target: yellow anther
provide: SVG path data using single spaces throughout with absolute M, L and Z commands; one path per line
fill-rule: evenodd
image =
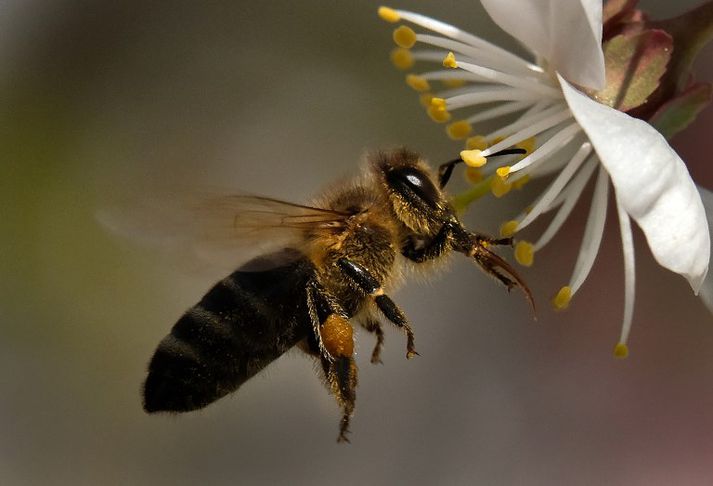
M 400 47 L 408 49 L 412 47 L 416 42 L 416 34 L 411 28 L 402 25 L 394 30 L 393 35 L 393 39 L 396 44 Z
M 518 189 L 518 190 L 525 186 L 530 180 L 531 178 L 529 174 L 527 174 L 522 177 L 514 181 L 512 181 L 512 184 L 513 188 Z
M 465 139 L 472 130 L 471 124 L 464 120 L 460 120 L 452 123 L 448 125 L 446 130 L 448 135 L 451 139 L 456 140 Z
M 401 70 L 407 70 L 414 66 L 414 60 L 411 52 L 407 49 L 397 47 L 392 50 L 390 56 L 391 61 L 393 65 L 397 68 Z
M 425 108 L 429 108 L 431 106 L 431 102 L 434 97 L 432 93 L 428 92 L 419 95 L 419 101 L 421 105 Z
M 493 177 L 491 185 L 491 191 L 494 196 L 498 198 L 502 197 L 508 193 L 512 188 L 512 184 L 500 177 Z
M 524 149 L 526 152 L 525 156 L 526 155 L 531 154 L 535 149 L 536 141 L 535 137 L 531 137 L 527 139 L 522 141 L 515 145 L 515 147 Z
M 517 262 L 522 265 L 529 267 L 533 265 L 534 261 L 534 246 L 530 243 L 526 241 L 522 240 L 517 242 L 515 246 L 514 255 Z
M 481 155 L 481 150 L 464 150 L 460 152 L 460 156 L 467 166 L 476 168 L 484 166 L 487 162 L 487 158 Z
M 496 169 L 496 174 L 505 181 L 507 179 L 510 173 L 510 166 L 503 166 Z
M 381 6 L 378 10 L 378 16 L 383 20 L 390 23 L 394 23 L 399 22 L 401 18 L 398 12 L 391 8 L 385 6 Z
M 466 141 L 466 146 L 468 150 L 485 150 L 488 146 L 487 142 L 484 136 L 480 135 L 475 135 L 477 136 L 469 137 Z
M 466 167 L 464 174 L 466 181 L 471 183 L 476 184 L 482 181 L 484 177 L 481 169 L 473 167 Z
M 504 140 L 506 138 L 502 136 L 498 136 L 488 141 L 488 145 L 491 146 L 492 146 Z
M 452 88 L 457 88 L 465 85 L 466 81 L 463 79 L 450 78 L 448 79 L 443 79 L 442 82 L 445 87 Z
M 629 351 L 628 346 L 624 343 L 619 343 L 615 346 L 614 351 L 614 355 L 616 358 L 623 359 L 628 357 Z
M 416 91 L 421 92 L 425 92 L 430 90 L 430 85 L 428 81 L 421 76 L 414 74 L 408 74 L 406 77 L 406 82 L 410 87 Z
M 552 299 L 552 304 L 555 310 L 563 310 L 567 308 L 571 300 L 572 296 L 572 292 L 571 287 L 567 286 L 563 286 Z
M 506 238 L 513 236 L 516 232 L 518 227 L 519 222 L 515 220 L 511 220 L 503 223 L 500 227 L 500 236 Z
M 447 68 L 457 68 L 458 66 L 455 56 L 453 52 L 449 52 L 443 61 L 443 66 Z
M 446 108 L 446 101 L 444 98 L 432 97 L 430 102 L 431 106 L 437 109 L 440 109 L 445 110 Z
M 432 120 L 438 123 L 443 123 L 447 122 L 451 119 L 451 115 L 445 108 L 441 108 L 437 107 L 432 105 L 427 108 L 427 113 Z

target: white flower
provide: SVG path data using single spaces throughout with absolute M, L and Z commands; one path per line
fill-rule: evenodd
M 557 210 L 548 228 L 534 244 L 520 240 L 516 247 L 516 258 L 523 264 L 531 264 L 534 253 L 550 241 L 564 222 L 590 179 L 597 173 L 594 193 L 581 249 L 569 284 L 561 289 L 552 301 L 556 308 L 564 308 L 589 275 L 603 234 L 610 180 L 613 185 L 624 253 L 625 303 L 622 331 L 614 355 L 624 357 L 629 352 L 626 344 L 632 322 L 634 295 L 634 252 L 630 218 L 640 226 L 659 265 L 684 276 L 697 294 L 706 276 L 710 254 L 710 239 L 704 206 L 685 165 L 660 134 L 649 124 L 591 99 L 580 89 L 598 90 L 604 87 L 605 77 L 602 44 L 602 4 L 600 0 L 480 0 L 495 22 L 531 50 L 538 62 L 533 63 L 452 26 L 415 13 L 382 7 L 379 16 L 390 22 L 406 21 L 438 34 L 418 34 L 404 25 L 395 30 L 394 39 L 401 48 L 392 53 L 392 61 L 403 68 L 412 65 L 414 60 L 441 61 L 447 69 L 407 76 L 407 82 L 418 91 L 430 92 L 430 81 L 466 80 L 467 84 L 424 97 L 433 120 L 447 122 L 455 110 L 477 107 L 476 113 L 447 127 L 451 138 L 467 138 L 474 123 L 518 113 L 516 120 L 487 135 L 469 138 L 461 157 L 471 168 L 484 165 L 489 155 L 514 146 L 530 146 L 527 156 L 496 168 L 492 162 L 483 169 L 491 176 L 493 192 L 499 195 L 531 177 L 556 174 L 552 182 L 528 210 L 502 227 L 505 236 L 523 229 L 544 213 Z M 433 46 L 438 49 L 406 51 L 416 43 Z
M 713 312 L 713 272 L 709 272 L 702 285 L 699 294 L 702 299 L 710 311 Z M 705 208 L 708 221 L 713 221 L 713 192 L 710 191 L 704 188 L 698 187 Z M 709 230 L 713 231 L 713 227 L 709 226 Z M 713 234 L 709 237 L 713 239 Z

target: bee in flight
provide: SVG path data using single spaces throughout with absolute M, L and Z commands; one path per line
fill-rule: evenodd
M 365 173 L 351 183 L 332 189 L 308 206 L 261 197 L 239 195 L 225 197 L 219 202 L 231 217 L 230 230 L 238 236 L 279 237 L 285 242 L 280 249 L 252 260 L 216 284 L 208 293 L 182 316 L 158 346 L 150 362 L 143 392 L 145 412 L 184 412 L 200 409 L 233 391 L 295 345 L 319 360 L 328 389 L 334 394 L 342 410 L 338 441 L 346 441 L 356 396 L 357 372 L 354 356 L 353 321 L 377 336 L 370 362 L 378 363 L 384 339 L 381 321 L 388 321 L 406 334 L 406 358 L 417 356 L 412 329 L 406 316 L 389 295 L 409 267 L 424 266 L 454 251 L 465 255 L 509 289 L 520 287 L 532 305 L 531 292 L 507 262 L 491 250 L 494 245 L 510 245 L 511 239 L 495 239 L 465 230 L 443 190 L 458 159 L 442 165 L 437 176 L 418 155 L 402 148 L 392 152 L 380 152 L 371 156 Z M 515 149 L 493 155 L 520 153 Z

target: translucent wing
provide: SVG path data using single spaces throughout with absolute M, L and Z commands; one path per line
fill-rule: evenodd
M 350 214 L 329 209 L 287 202 L 272 198 L 243 194 L 219 195 L 176 192 L 169 194 L 134 197 L 131 201 L 114 201 L 96 213 L 98 221 L 113 233 L 130 239 L 135 242 L 161 250 L 162 254 L 180 262 L 181 267 L 195 271 L 233 270 L 242 262 L 249 258 L 275 249 L 288 247 L 299 249 L 304 245 L 306 233 L 340 227 Z

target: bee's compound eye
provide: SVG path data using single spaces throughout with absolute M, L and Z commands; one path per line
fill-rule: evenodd
M 441 197 L 439 191 L 431 181 L 429 177 L 421 171 L 413 167 L 405 167 L 393 170 L 387 173 L 386 178 L 389 185 L 407 199 L 412 199 L 414 195 L 429 206 L 436 209 L 439 201 Z

